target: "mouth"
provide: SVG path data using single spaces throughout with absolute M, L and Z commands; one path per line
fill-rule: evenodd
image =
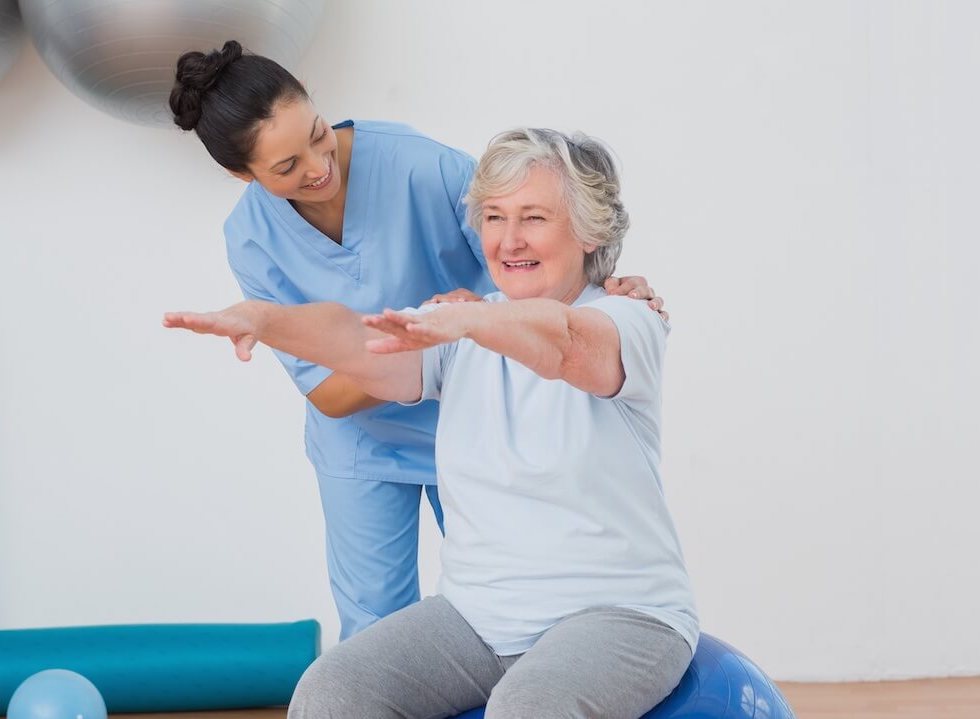
M 307 189 L 317 190 L 328 184 L 332 177 L 333 171 L 333 166 L 331 162 L 328 168 L 327 173 L 313 182 L 302 186 Z
M 540 264 L 538 261 L 532 260 L 521 260 L 517 261 L 502 261 L 502 265 L 506 271 L 530 271 Z

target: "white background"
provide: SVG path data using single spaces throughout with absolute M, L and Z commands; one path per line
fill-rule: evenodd
M 850 679 L 980 673 L 978 473 L 978 221 L 980 5 L 968 2 L 739 2 L 371 2 L 334 4 L 299 72 L 327 118 L 397 119 L 477 156 L 493 133 L 519 124 L 583 130 L 607 140 L 619 154 L 633 226 L 619 271 L 646 275 L 667 300 L 673 319 L 665 399 L 665 481 L 697 593 L 704 629 L 740 647 L 777 679 Z M 267 350 L 248 366 L 237 363 L 225 343 L 162 330 L 163 310 L 225 306 L 239 296 L 224 259 L 221 223 L 243 187 L 212 164 L 195 136 L 129 125 L 97 112 L 67 92 L 29 47 L 0 85 L 0 628 L 129 622 L 263 622 L 318 617 L 329 644 L 338 630 L 325 576 L 320 508 L 313 474 L 302 453 L 302 401 Z M 438 536 L 427 511 L 421 551 L 425 590 L 431 591 L 437 571 Z

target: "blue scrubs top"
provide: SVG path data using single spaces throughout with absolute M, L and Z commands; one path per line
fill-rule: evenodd
M 324 301 L 340 302 L 359 312 L 372 313 L 387 307 L 414 307 L 435 294 L 464 286 L 480 295 L 493 291 L 477 235 L 466 225 L 464 199 L 476 163 L 467 154 L 445 146 L 400 123 L 348 121 L 334 127 L 354 127 L 354 133 L 341 246 L 304 220 L 287 200 L 270 195 L 259 183 L 252 181 L 224 225 L 229 262 L 246 298 L 265 300 L 287 305 Z M 437 403 L 428 401 L 411 407 L 388 403 L 339 419 L 328 418 L 307 401 L 306 452 L 319 474 L 335 477 L 419 484 L 435 484 L 434 449 Z M 308 394 L 328 376 L 331 370 L 276 352 L 301 393 Z

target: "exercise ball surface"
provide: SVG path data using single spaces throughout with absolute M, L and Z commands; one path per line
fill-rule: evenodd
M 236 39 L 249 51 L 269 57 L 293 72 L 322 19 L 325 0 L 21 0 L 20 9 L 25 25 L 46 65 L 65 86 L 85 101 L 118 118 L 143 125 L 174 127 L 167 102 L 174 80 L 176 59 L 185 51 L 219 49 L 228 39 Z
M 679 684 L 667 698 L 640 719 L 795 719 L 795 715 L 776 685 L 750 660 L 728 644 L 710 635 L 702 633 L 692 662 Z M 476 708 L 458 715 L 457 719 L 478 719 L 484 716 L 484 708 Z
M 22 21 L 16 0 L 0 0 L 0 79 L 2 79 L 14 64 L 19 56 L 23 42 L 23 34 Z
M 12 694 L 7 710 L 7 719 L 106 719 L 107 715 L 106 705 L 99 691 L 92 682 L 80 674 L 65 669 L 52 669 L 39 672 L 25 679 Z

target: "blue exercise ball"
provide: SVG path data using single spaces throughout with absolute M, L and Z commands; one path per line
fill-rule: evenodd
M 61 669 L 51 669 L 39 672 L 25 679 L 12 694 L 7 710 L 7 719 L 107 719 L 106 705 L 101 694 L 94 684 L 82 675 L 72 671 Z
M 794 713 L 776 685 L 750 660 L 728 644 L 710 635 L 702 633 L 690 666 L 678 685 L 667 698 L 640 719 L 795 719 Z M 484 708 L 477 708 L 458 715 L 457 719 L 478 719 L 484 716 Z

